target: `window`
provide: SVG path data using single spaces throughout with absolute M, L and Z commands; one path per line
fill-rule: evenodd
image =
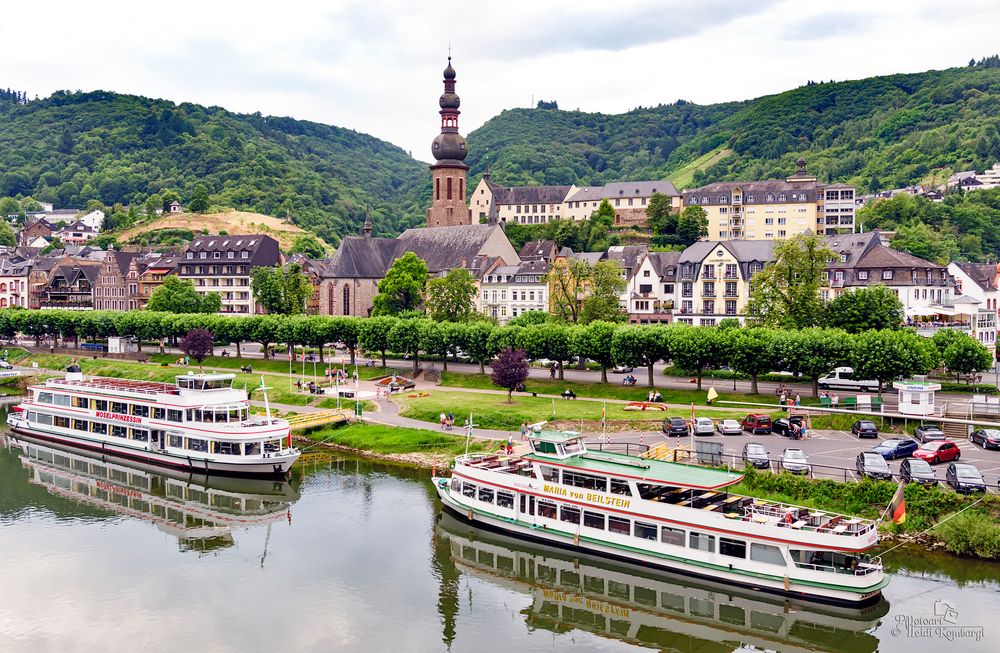
M 187 443 L 187 448 L 193 451 L 206 452 L 208 451 L 208 441 L 203 439 L 192 438 L 188 438 Z
M 123 426 L 113 425 L 111 431 L 111 435 L 115 437 L 126 438 L 127 436 L 127 428 Z
M 733 297 L 737 296 L 738 292 L 737 287 L 737 283 L 733 281 L 729 281 L 725 283 L 725 297 Z
M 657 526 L 652 524 L 645 523 L 636 521 L 634 524 L 634 536 L 638 538 L 654 541 L 657 539 Z
M 584 526 L 604 530 L 605 526 L 605 519 L 603 514 L 589 511 L 584 511 Z
M 889 280 L 893 279 L 893 272 L 894 271 L 886 269 L 888 270 L 883 270 L 882 275 L 882 279 Z
M 608 531 L 611 532 L 626 535 L 631 535 L 631 524 L 630 520 L 612 516 L 608 516 Z
M 869 272 L 866 270 L 862 270 L 858 271 L 858 279 L 861 280 L 867 280 L 869 277 Z
M 96 399 L 93 402 L 93 410 L 98 411 L 107 411 L 108 407 L 108 404 L 106 400 Z
M 128 405 L 122 402 L 114 402 L 114 400 L 111 404 L 111 412 L 121 414 L 128 414 Z
M 537 516 L 553 519 L 556 519 L 557 515 L 557 508 L 555 503 L 549 500 L 539 499 L 537 502 Z
M 154 419 L 158 419 L 161 420 L 165 419 L 166 410 L 162 408 L 154 407 L 152 411 L 152 415 Z
M 715 536 L 696 532 L 691 532 L 689 535 L 689 544 L 690 548 L 708 552 L 714 552 L 715 548 Z
M 564 505 L 560 507 L 560 520 L 566 522 L 576 524 L 580 523 L 581 512 L 579 508 Z
M 703 300 L 703 313 L 711 315 L 715 313 L 714 308 L 714 301 L 710 300 Z
M 630 488 L 627 479 L 610 478 L 610 492 L 616 494 L 631 496 Z
M 477 487 L 475 484 L 467 482 L 463 482 L 462 492 L 463 496 L 470 498 L 475 498 L 476 496 Z
M 133 404 L 132 407 L 132 415 L 143 417 L 149 417 L 149 406 L 140 404 Z
M 130 437 L 134 440 L 143 442 L 147 442 L 149 440 L 149 436 L 148 432 L 144 429 L 130 429 Z M 237 447 L 240 445 L 234 445 Z
M 705 297 L 715 297 L 715 286 L 714 282 L 703 282 L 703 288 L 702 295 Z
M 87 421 L 75 419 L 72 422 L 72 428 L 76 430 L 83 431 L 89 431 L 89 426 Z
M 502 490 L 498 490 L 496 494 L 496 504 L 498 507 L 514 509 L 514 495 L 510 492 Z
M 494 490 L 490 488 L 481 487 L 479 488 L 478 497 L 479 501 L 490 503 L 494 503 Z
M 719 541 L 719 553 L 730 557 L 741 558 L 746 558 L 746 554 L 747 542 L 723 537 Z
M 79 408 L 89 409 L 90 400 L 87 397 L 75 396 L 74 395 L 72 403 L 73 406 Z
M 108 430 L 107 428 L 107 424 L 95 422 L 91 424 L 91 428 L 92 432 L 98 434 L 107 435 Z
M 577 472 L 563 471 L 563 484 L 588 489 L 593 489 L 603 491 L 607 490 L 606 478 Z
M 786 202 L 787 198 L 785 194 L 783 193 L 782 193 L 778 195 L 778 201 L 781 202 Z
M 745 202 L 748 203 L 752 203 L 756 201 L 755 195 L 753 194 L 747 194 L 745 198 Z
M 180 410 L 168 409 L 167 412 L 167 420 L 175 422 L 182 422 L 182 413 Z
M 350 304 L 350 287 L 345 283 L 342 294 L 343 294 L 343 312 L 342 314 L 346 316 L 351 315 Z
M 685 543 L 685 531 L 683 530 L 665 526 L 661 528 L 661 542 L 671 545 L 680 547 L 684 547 Z
M 775 546 L 757 543 L 751 543 L 750 555 L 751 560 L 779 565 L 785 565 L 786 563 L 779 548 Z

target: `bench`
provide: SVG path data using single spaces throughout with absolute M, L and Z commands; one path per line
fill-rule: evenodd
M 720 507 L 719 504 L 710 504 L 701 509 L 705 511 L 712 511 L 716 510 Z
M 830 398 L 828 397 L 821 397 L 820 400 L 820 406 L 823 407 L 830 407 L 832 406 L 832 402 Z
M 800 529 L 804 526 L 805 526 L 807 522 L 803 520 L 798 520 L 791 524 L 789 528 L 796 529 Z

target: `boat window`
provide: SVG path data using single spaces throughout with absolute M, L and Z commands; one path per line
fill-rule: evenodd
M 690 548 L 710 552 L 714 552 L 715 548 L 715 536 L 696 532 L 690 532 L 689 543 Z
M 71 397 L 68 395 L 59 395 L 57 394 L 53 396 L 53 402 L 55 405 L 66 406 L 70 406 L 71 402 Z
M 584 511 L 584 525 L 592 528 L 605 529 L 605 519 L 603 514 L 589 511 Z
M 580 524 L 581 509 L 574 507 L 564 505 L 560 507 L 560 520 L 569 523 Z
M 559 470 L 558 468 L 545 465 L 541 465 L 540 467 L 542 478 L 547 481 L 557 483 L 559 482 Z
M 785 560 L 779 548 L 775 546 L 757 543 L 751 543 L 750 556 L 752 560 L 771 564 L 786 565 Z
M 149 417 L 149 406 L 141 404 L 132 404 L 132 415 L 143 417 Z
M 637 603 L 649 606 L 656 607 L 657 603 L 657 596 L 655 590 L 637 586 L 634 589 L 634 601 Z
M 147 430 L 143 429 L 131 429 L 131 439 L 138 441 L 147 442 L 149 439 L 149 434 Z
M 53 403 L 53 394 L 50 392 L 40 392 L 38 395 L 38 403 Z
M 52 425 L 53 421 L 52 419 L 52 415 L 41 413 L 37 413 L 37 423 L 45 425 Z
M 72 406 L 80 408 L 89 409 L 90 405 L 90 399 L 86 397 L 75 396 L 73 397 Z
M 565 454 L 573 454 L 582 453 L 584 449 L 579 440 L 571 440 L 563 443 L 563 450 Z
M 53 422 L 54 426 L 64 428 L 69 428 L 70 424 L 69 418 L 59 416 L 55 416 Z
M 563 472 L 563 484 L 588 489 L 599 490 L 603 492 L 607 490 L 607 479 L 601 476 L 597 476 L 575 472 L 564 471 Z
M 128 407 L 126 403 L 113 401 L 111 404 L 111 412 L 121 414 L 128 414 Z
M 608 528 L 609 532 L 627 535 L 631 535 L 631 524 L 630 520 L 612 516 L 608 516 Z
M 115 437 L 127 438 L 127 428 L 123 426 L 113 425 L 111 429 L 111 435 Z
M 477 487 L 474 483 L 464 482 L 463 485 L 462 494 L 467 497 L 471 498 L 475 498 L 476 494 Z
M 261 449 L 261 443 L 257 442 L 248 442 L 244 444 L 244 451 L 245 455 L 260 455 Z
M 554 443 L 545 441 L 532 440 L 532 444 L 533 448 L 536 453 L 545 453 L 556 454 L 556 447 Z
M 37 421 L 37 419 L 38 413 L 30 411 L 27 414 L 27 419 L 29 422 L 33 422 Z
M 171 409 L 167 409 L 167 420 L 174 422 L 182 422 L 182 411 Z
M 746 550 L 747 542 L 740 540 L 736 540 L 722 537 L 719 541 L 719 554 L 737 558 L 746 558 Z
M 240 410 L 235 407 L 229 409 L 228 414 L 228 422 L 240 422 L 241 418 Z
M 628 481 L 624 479 L 612 478 L 610 480 L 610 492 L 616 494 L 631 496 L 631 492 Z
M 207 452 L 208 450 L 208 441 L 203 439 L 191 438 L 187 438 L 187 448 L 194 451 Z
M 575 589 L 579 588 L 581 580 L 580 574 L 576 572 L 564 569 L 560 571 L 560 584 L 565 587 Z
M 183 436 L 176 434 L 170 434 L 168 438 L 169 442 L 169 446 L 179 448 L 183 448 Z
M 85 431 L 89 431 L 89 426 L 87 421 L 76 419 L 72 420 L 72 428 L 76 430 Z
M 496 494 L 496 505 L 500 507 L 513 509 L 514 505 L 514 495 L 510 492 L 502 490 L 498 490 Z
M 93 399 L 93 410 L 98 411 L 107 411 L 108 407 L 108 403 L 106 400 L 98 399 Z
M 281 440 L 269 440 L 264 442 L 263 448 L 265 453 L 276 453 L 280 452 L 281 448 Z
M 187 378 L 181 377 L 177 377 L 177 386 L 182 389 L 193 389 L 193 380 Z
M 665 526 L 661 528 L 661 540 L 663 543 L 681 547 L 685 547 L 685 531 L 683 530 Z
M 689 597 L 689 610 L 691 615 L 711 618 L 715 618 L 715 605 L 712 600 Z
M 647 500 L 654 499 L 676 488 L 674 488 L 667 486 L 644 483 L 637 483 L 637 488 L 640 497 Z
M 461 492 L 461 482 L 457 477 L 453 477 L 450 484 L 451 491 L 456 492 Z M 248 445 L 249 447 L 249 442 Z
M 826 551 L 815 551 L 791 549 L 790 554 L 797 567 L 816 569 L 822 571 L 831 571 L 839 573 L 852 573 L 858 562 L 858 557 L 836 552 Z
M 537 516 L 555 519 L 556 517 L 556 505 L 554 502 L 542 499 L 539 499 L 537 503 Z
M 628 584 L 612 580 L 609 580 L 607 593 L 609 597 L 630 600 L 630 587 Z
M 241 447 L 240 443 L 220 442 L 213 442 L 213 452 L 215 453 L 229 455 L 241 455 Z
M 639 538 L 656 541 L 657 537 L 657 526 L 652 524 L 643 523 L 638 521 L 634 523 L 634 536 Z
M 152 408 L 152 418 L 161 420 L 165 419 L 166 413 L 165 409 L 156 407 Z
M 102 423 L 98 422 L 93 422 L 91 425 L 93 433 L 101 434 L 103 435 L 107 435 L 107 424 Z
M 484 487 L 479 487 L 478 497 L 479 501 L 490 503 L 493 503 L 494 499 L 494 493 L 493 489 Z

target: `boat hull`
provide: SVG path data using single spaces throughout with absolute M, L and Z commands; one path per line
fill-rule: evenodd
M 48 433 L 25 427 L 21 424 L 11 424 L 9 432 L 13 437 L 44 443 L 54 444 L 129 461 L 137 462 L 162 468 L 207 475 L 281 478 L 286 476 L 299 454 L 282 455 L 259 461 L 234 463 L 223 461 L 196 458 L 158 451 L 121 446 L 111 442 L 84 440 L 65 435 Z
M 876 604 L 883 599 L 881 589 L 885 582 L 880 583 L 876 589 L 861 593 L 850 589 L 820 588 L 797 585 L 793 580 L 787 586 L 783 581 L 757 578 L 750 580 L 744 575 L 717 570 L 707 573 L 703 567 L 663 560 L 654 556 L 635 553 L 626 554 L 619 548 L 582 539 L 575 541 L 560 534 L 492 515 L 463 505 L 452 498 L 447 484 L 446 479 L 435 479 L 435 489 L 445 508 L 457 517 L 478 527 L 569 550 L 582 551 L 619 561 L 657 569 L 694 578 L 733 586 L 756 592 L 762 592 L 795 600 L 849 608 L 860 608 Z

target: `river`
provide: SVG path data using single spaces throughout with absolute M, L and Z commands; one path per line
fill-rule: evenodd
M 955 652 L 994 650 L 1000 631 L 1000 567 L 899 550 L 886 557 L 893 576 L 884 601 L 862 613 L 797 605 L 583 557 L 482 531 L 441 512 L 427 473 L 324 453 L 306 453 L 288 483 L 167 476 L 151 471 L 8 438 L 0 449 L 0 649 L 6 653 L 61 651 L 438 651 L 665 650 L 706 653 L 735 651 L 930 652 L 948 646 Z

